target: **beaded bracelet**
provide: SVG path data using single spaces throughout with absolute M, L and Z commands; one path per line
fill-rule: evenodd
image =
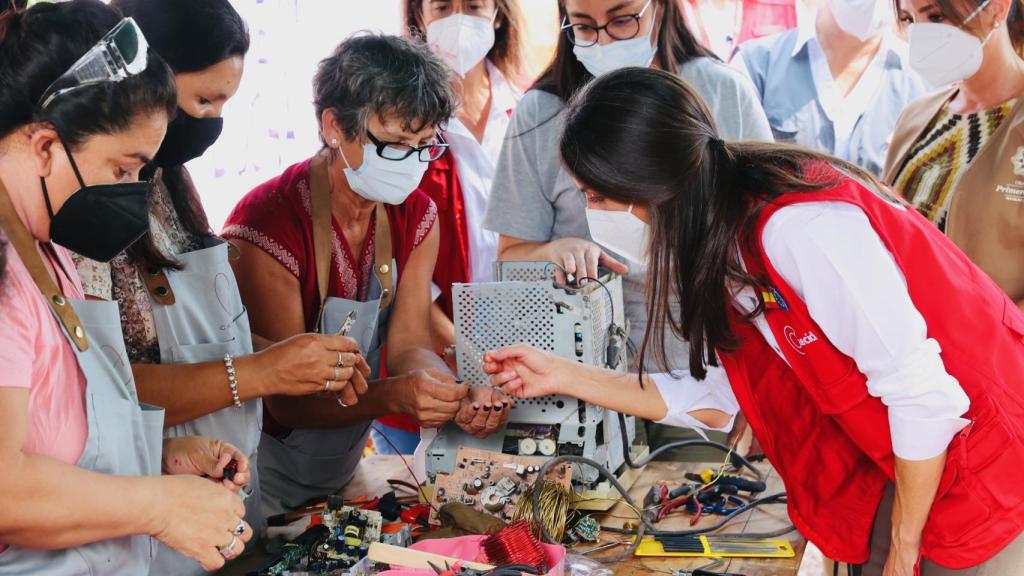
M 228 381 L 230 387 L 233 403 L 236 408 L 241 408 L 242 404 L 240 400 L 238 389 L 238 382 L 235 369 L 233 365 L 233 357 L 229 354 L 225 354 L 224 359 L 224 363 L 227 371 Z

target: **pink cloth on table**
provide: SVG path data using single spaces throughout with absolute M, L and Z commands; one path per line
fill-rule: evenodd
M 23 451 L 47 456 L 75 465 L 84 450 L 88 429 L 84 395 L 87 381 L 79 368 L 75 352 L 32 278 L 13 248 L 7 245 L 7 268 L 0 292 L 0 387 L 28 389 L 27 437 Z M 84 298 L 80 281 L 70 255 L 65 249 L 54 246 L 58 262 L 52 262 L 63 293 L 69 299 Z
M 411 549 L 474 562 L 488 563 L 482 548 L 482 542 L 488 537 L 484 536 L 464 536 L 464 537 L 430 540 L 419 542 L 409 547 Z M 561 546 L 542 544 L 547 556 L 549 569 L 546 576 L 563 576 L 565 572 L 564 565 L 565 549 Z M 421 569 L 397 568 L 383 572 L 378 576 L 437 576 L 433 570 Z

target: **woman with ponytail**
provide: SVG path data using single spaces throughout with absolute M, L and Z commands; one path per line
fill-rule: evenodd
M 912 102 L 898 120 L 889 146 L 884 179 L 904 198 L 950 238 L 1024 310 L 1024 97 L 1024 59 L 1020 58 L 1024 40 L 1024 4 L 1019 0 L 900 0 L 897 4 L 900 21 L 908 25 L 911 67 L 940 91 Z
M 800 532 L 838 563 L 864 564 L 862 575 L 878 576 L 1016 574 L 1024 561 L 1024 496 L 1016 477 L 1024 457 L 1024 380 L 1024 315 L 1003 291 L 927 220 L 895 199 L 860 168 L 824 154 L 787 145 L 722 141 L 708 110 L 691 87 L 665 71 L 632 68 L 598 78 L 569 105 L 559 156 L 584 193 L 589 209 L 617 215 L 620 243 L 644 261 L 648 276 L 648 326 L 640 357 L 662 360 L 670 353 L 664 327 L 690 344 L 689 371 L 631 376 L 590 367 L 521 345 L 490 352 L 484 362 L 494 384 L 521 398 L 563 393 L 620 412 L 695 429 L 728 429 L 740 408 L 786 486 L 789 516 Z

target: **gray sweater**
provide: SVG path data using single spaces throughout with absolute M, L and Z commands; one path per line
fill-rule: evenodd
M 590 239 L 585 213 L 585 198 L 560 163 L 558 148 L 565 107 L 564 102 L 553 94 L 535 89 L 526 93 L 516 109 L 500 154 L 484 224 L 485 228 L 504 235 L 530 241 L 545 242 L 567 237 Z M 772 141 L 772 133 L 755 91 L 748 78 L 736 70 L 712 58 L 696 58 L 680 66 L 680 76 L 694 87 L 705 99 L 714 117 L 722 138 Z M 631 324 L 631 340 L 639 346 L 647 325 L 644 298 L 645 272 L 633 270 L 625 279 L 626 315 Z M 671 369 L 685 369 L 688 365 L 687 346 L 668 346 L 672 340 L 666 337 Z

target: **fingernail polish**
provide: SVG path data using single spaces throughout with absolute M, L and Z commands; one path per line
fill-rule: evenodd
M 488 411 L 488 413 L 491 409 L 491 407 L 490 405 L 486 405 L 483 407 L 484 411 Z
M 498 405 L 494 408 L 496 412 L 502 410 L 504 406 L 504 404 L 502 405 Z
M 474 410 L 478 410 L 480 409 L 480 405 L 478 404 L 474 404 L 473 407 Z

